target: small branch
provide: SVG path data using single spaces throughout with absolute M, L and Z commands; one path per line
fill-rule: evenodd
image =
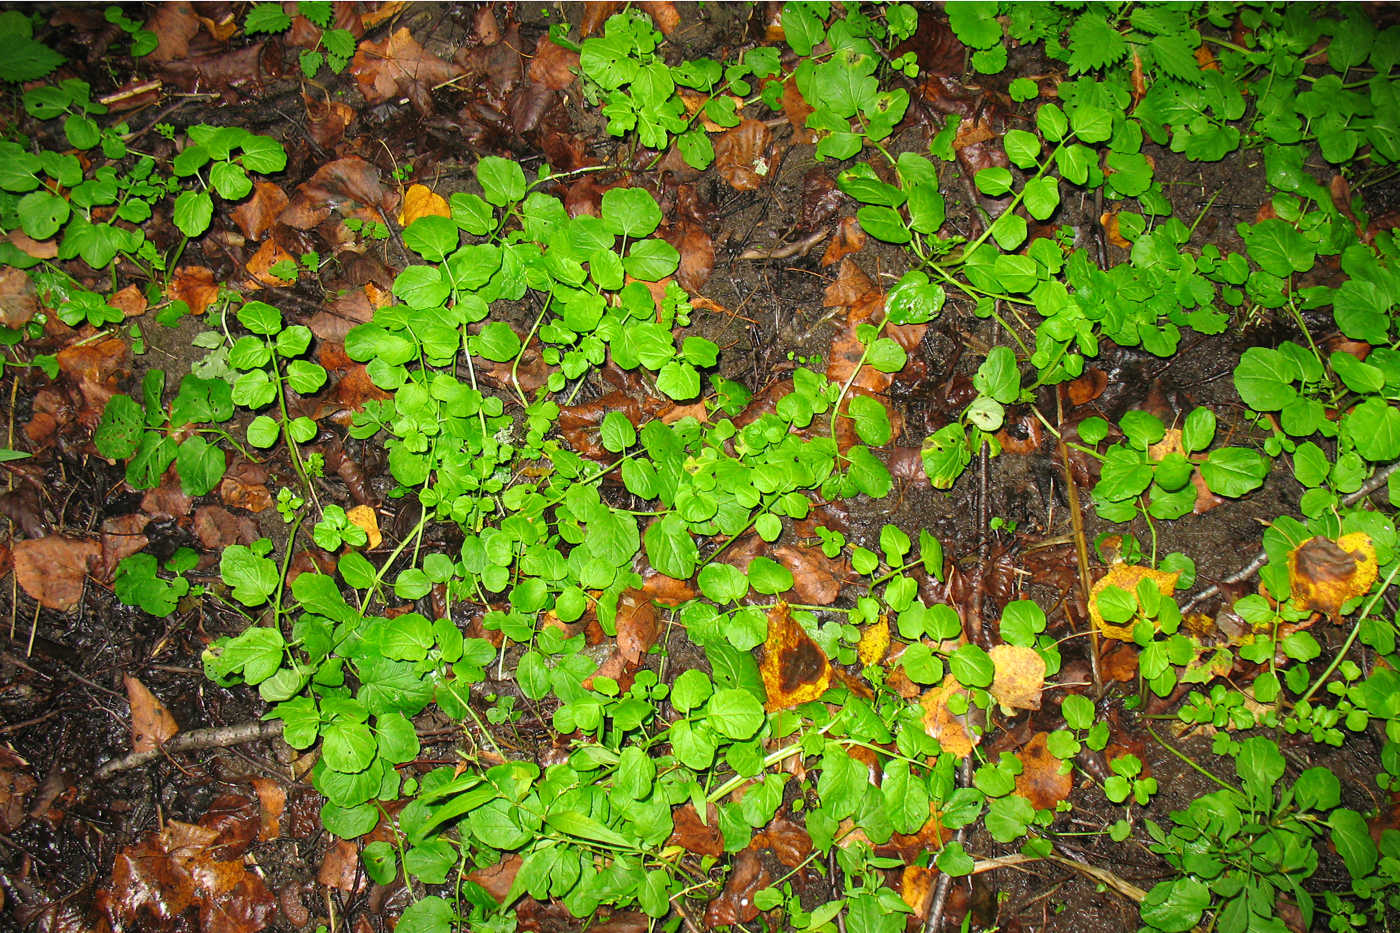
M 180 734 L 156 749 L 132 753 L 122 758 L 112 760 L 99 767 L 92 777 L 92 781 L 102 781 L 119 773 L 139 767 L 169 754 L 199 749 L 227 747 L 281 736 L 284 724 L 279 720 L 265 722 L 257 721 L 227 726 L 214 727 L 189 731 Z
M 1345 506 L 1351 506 L 1380 489 L 1400 467 L 1400 460 L 1381 469 L 1356 491 L 1344 497 L 1341 502 Z M 1267 562 L 1268 555 L 1261 549 L 1248 564 L 1224 578 L 1221 582 L 1227 585 L 1237 584 L 1249 578 Z M 1213 584 L 1191 597 L 1180 609 L 1183 615 L 1191 611 L 1202 602 L 1219 594 L 1221 584 Z
M 830 234 L 830 230 L 819 230 L 801 240 L 768 249 L 747 249 L 737 257 L 741 260 L 765 260 L 790 258 L 807 253 Z

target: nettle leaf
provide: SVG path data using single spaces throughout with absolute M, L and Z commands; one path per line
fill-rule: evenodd
M 1086 12 L 1080 15 L 1069 29 L 1070 75 L 1101 69 L 1122 59 L 1127 54 L 1127 45 L 1123 37 L 1098 13 Z

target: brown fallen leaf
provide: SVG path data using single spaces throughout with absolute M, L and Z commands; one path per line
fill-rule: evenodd
M 278 287 L 287 285 L 286 280 L 274 274 L 270 271 L 273 266 L 286 261 L 294 261 L 293 257 L 272 237 L 263 240 L 256 252 L 247 261 L 246 268 L 251 278 L 243 283 L 243 288 L 252 289 L 260 287 Z
M 708 904 L 704 919 L 707 927 L 726 926 L 748 922 L 757 917 L 759 910 L 754 897 L 759 890 L 769 885 L 772 878 L 755 851 L 746 848 L 738 854 L 723 891 Z
M 148 538 L 142 533 L 150 522 L 150 517 L 140 513 L 131 513 L 111 517 L 104 520 L 101 527 L 101 558 L 91 569 L 97 579 L 108 581 L 121 559 L 141 551 L 149 542 Z
M 349 206 L 342 204 L 347 200 L 364 207 L 388 212 L 397 206 L 397 196 L 382 185 L 378 169 L 371 163 L 356 156 L 349 156 L 322 165 L 309 180 L 298 187 L 288 206 L 278 217 L 278 221 L 296 229 L 309 230 L 317 226 L 338 209 L 343 215 L 349 213 Z
M 553 42 L 546 33 L 539 39 L 528 72 L 530 80 L 551 90 L 562 90 L 570 86 L 575 78 L 575 72 L 579 65 L 579 53 L 567 50 Z
M 205 549 L 218 550 L 231 544 L 251 544 L 258 537 L 256 524 L 247 516 L 237 516 L 220 506 L 214 505 L 205 505 L 196 510 L 192 525 L 193 532 Z
M 144 293 L 133 283 L 125 287 L 112 295 L 107 301 L 110 305 L 123 313 L 124 317 L 129 318 L 139 316 L 145 312 L 148 306 Z
M 405 27 L 397 30 L 383 42 L 361 41 L 347 70 L 354 76 L 366 103 L 374 105 L 402 96 L 408 97 L 414 104 L 419 113 L 426 114 L 432 111 L 430 93 L 433 88 L 463 74 L 462 68 L 425 50 Z
M 523 862 L 523 858 L 517 854 L 508 854 L 495 864 L 487 867 L 474 870 L 467 875 L 467 879 L 479 885 L 499 903 L 504 904 L 507 895 Z
M 18 582 L 25 592 L 46 608 L 66 611 L 77 605 L 82 597 L 89 565 L 101 556 L 101 544 L 95 540 L 69 538 L 59 535 L 51 535 L 43 538 L 16 542 L 13 547 L 13 559 Z
M 915 919 L 920 920 L 926 917 L 931 905 L 934 891 L 934 882 L 939 873 L 936 869 L 907 865 L 902 869 L 899 888 L 901 898 L 911 910 Z
M 27 818 L 26 796 L 39 785 L 31 773 L 30 763 L 8 747 L 0 747 L 0 833 L 11 833 Z
M 148 56 L 153 61 L 162 63 L 188 58 L 190 41 L 200 30 L 200 18 L 196 15 L 192 2 L 172 2 L 157 5 L 154 13 L 144 27 L 154 33 L 158 41 L 157 47 Z
M 994 680 L 988 692 L 1004 707 L 1022 709 L 1039 709 L 1046 671 L 1046 662 L 1033 648 L 1007 644 L 1000 644 L 992 647 L 988 652 L 994 665 Z
M 1023 766 L 1020 774 L 1015 777 L 1015 792 L 1030 801 L 1036 809 L 1054 810 L 1058 803 L 1068 798 L 1073 786 L 1073 775 L 1068 769 L 1061 773 L 1063 762 L 1048 751 L 1048 733 L 1039 732 L 1016 754 Z
M 833 670 L 829 660 L 819 647 L 792 616 L 787 603 L 781 601 L 768 614 L 768 630 L 759 671 L 767 694 L 766 710 L 773 712 L 819 699 L 831 685 Z
M 651 16 L 657 27 L 664 36 L 670 36 L 675 29 L 680 25 L 681 18 L 674 4 L 668 0 L 640 0 L 639 6 Z
M 280 186 L 267 181 L 259 181 L 254 184 L 253 195 L 238 205 L 232 213 L 233 218 L 243 235 L 250 240 L 260 239 L 269 231 L 279 215 L 287 206 L 290 200 Z M 202 312 L 192 307 L 195 314 Z
M 659 633 L 657 612 L 647 595 L 640 590 L 628 589 L 619 597 L 616 616 L 617 648 L 620 655 L 630 665 L 640 665 L 646 653 L 655 643 Z
M 810 835 L 802 824 L 780 814 L 773 819 L 767 826 L 757 832 L 752 839 L 752 845 L 756 848 L 766 847 L 772 851 L 781 863 L 789 867 L 795 868 L 805 863 L 813 848 L 813 843 Z
M 15 267 L 6 266 L 0 269 L 0 326 L 18 328 L 28 323 L 39 310 L 39 304 L 33 283 L 25 271 Z
M 1321 537 L 1313 537 L 1290 552 L 1288 558 L 1289 574 L 1293 599 L 1301 608 L 1321 612 L 1338 622 L 1341 606 L 1349 600 L 1367 594 L 1378 577 L 1377 552 L 1371 538 L 1365 532 L 1353 532 L 1339 537 L 1335 541 Z
M 718 825 L 718 810 L 714 804 L 707 804 L 706 820 L 702 823 L 693 804 L 688 802 L 673 809 L 673 832 L 667 840 L 667 845 L 677 845 L 694 854 L 718 857 L 724 853 L 724 840 Z
M 863 248 L 866 242 L 866 235 L 854 216 L 843 218 L 820 260 L 820 264 L 825 267 L 840 261 L 846 256 Z
M 249 780 L 258 796 L 259 804 L 259 826 L 256 839 L 264 842 L 278 839 L 281 835 L 281 818 L 286 808 L 287 794 L 283 786 L 277 781 L 264 777 L 254 777 Z
M 176 735 L 178 727 L 173 717 L 161 701 L 137 679 L 128 675 L 123 677 L 131 711 L 132 751 L 138 753 L 152 751 Z
M 725 132 L 715 143 L 715 167 L 721 176 L 730 186 L 739 191 L 751 191 L 759 187 L 768 176 L 772 163 L 768 153 L 771 135 L 766 123 L 753 119 L 744 119 L 741 123 Z
M 209 268 L 201 266 L 182 266 L 177 268 L 167 288 L 167 297 L 173 300 L 184 301 L 194 316 L 202 315 L 218 298 L 220 286 Z

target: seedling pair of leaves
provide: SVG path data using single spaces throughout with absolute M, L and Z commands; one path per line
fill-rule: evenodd
M 154 368 L 144 376 L 141 402 L 125 395 L 114 395 L 107 405 L 94 435 L 94 443 L 101 455 L 113 460 L 127 460 L 126 478 L 137 489 L 158 487 L 167 468 L 174 462 L 183 492 L 191 496 L 205 495 L 217 485 L 227 467 L 224 451 L 204 438 L 200 426 L 225 422 L 232 417 L 234 404 L 229 384 L 221 379 L 207 380 L 191 375 L 185 376 L 168 411 L 163 402 L 165 371 Z

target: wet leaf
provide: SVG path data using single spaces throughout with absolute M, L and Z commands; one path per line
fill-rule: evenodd
M 38 786 L 28 762 L 8 748 L 0 748 L 0 833 L 10 833 L 24 821 L 27 815 L 26 796 Z
M 552 90 L 562 90 L 570 86 L 575 78 L 575 72 L 579 65 L 579 52 L 570 51 L 554 43 L 547 34 L 539 39 L 528 73 L 530 80 Z
M 718 810 L 714 804 L 708 804 L 706 820 L 702 823 L 693 804 L 687 803 L 673 809 L 672 814 L 674 829 L 667 841 L 667 845 L 678 845 L 692 853 L 717 857 L 724 853 L 724 840 L 718 825 Z
M 1073 787 L 1073 776 L 1071 772 L 1060 773 L 1063 762 L 1050 753 L 1047 746 L 1048 733 L 1038 731 L 1017 755 L 1022 764 L 1022 770 L 1015 780 L 1016 793 L 1028 799 L 1036 809 L 1053 810 L 1060 801 L 1067 799 Z
M 759 911 L 754 901 L 755 894 L 770 883 L 771 877 L 756 853 L 749 848 L 738 854 L 727 882 L 721 894 L 712 900 L 707 907 L 705 915 L 705 924 L 710 927 L 723 926 L 749 922 L 757 916 Z
M 628 589 L 618 600 L 616 623 L 618 652 L 629 665 L 639 665 L 646 653 L 656 641 L 659 633 L 657 613 L 648 596 L 640 590 Z
M 421 217 L 432 216 L 450 218 L 452 214 L 446 200 L 423 184 L 415 184 L 410 186 L 405 194 L 398 218 L 398 222 L 401 227 L 406 227 Z
M 1039 709 L 1046 671 L 1046 662 L 1034 648 L 1007 644 L 999 644 L 991 648 L 988 653 L 995 667 L 994 681 L 988 691 L 1002 706 L 1020 709 Z
M 251 240 L 260 239 L 269 231 L 279 215 L 289 203 L 289 199 L 280 186 L 266 181 L 254 182 L 253 194 L 233 210 L 232 217 L 245 237 Z M 192 313 L 200 314 L 203 310 L 190 303 Z M 214 300 L 210 298 L 203 306 Z M 209 279 L 212 284 L 212 272 Z
M 46 608 L 66 611 L 77 605 L 82 597 L 89 564 L 101 555 L 101 545 L 96 541 L 52 535 L 40 539 L 17 541 L 13 547 L 13 559 L 18 582 L 25 592 Z
M 200 21 L 192 4 L 188 2 L 174 2 L 159 5 L 144 27 L 156 35 L 158 42 L 156 49 L 149 54 L 150 59 L 157 62 L 167 62 L 188 58 L 190 40 L 196 36 L 200 28 Z
M 902 869 L 899 888 L 901 898 L 912 911 L 915 919 L 925 918 L 931 906 L 935 880 L 939 873 L 936 869 L 907 865 Z
M 1313 537 L 1290 552 L 1288 558 L 1289 576 L 1294 600 L 1303 608 L 1320 612 L 1338 620 L 1341 608 L 1347 601 L 1368 594 L 1378 575 L 1376 548 L 1365 532 L 1352 532 L 1333 541 L 1322 537 Z
M 769 825 L 754 835 L 752 842 L 754 847 L 766 847 L 771 850 L 782 864 L 794 868 L 804 863 L 812 851 L 813 847 L 811 836 L 801 824 L 780 814 L 772 820 Z
M 740 124 L 725 132 L 715 143 L 715 167 L 727 183 L 737 191 L 751 191 L 759 187 L 768 175 L 771 167 L 767 152 L 772 135 L 764 122 L 753 119 L 745 119 Z
M 889 624 L 886 619 L 882 618 L 863 629 L 857 646 L 857 655 L 862 665 L 869 666 L 877 663 L 883 659 L 889 648 L 891 638 Z
M 846 217 L 839 224 L 820 260 L 822 266 L 828 266 L 842 260 L 846 256 L 863 248 L 866 242 L 866 236 L 856 217 Z
M 382 43 L 361 41 L 348 69 L 355 78 L 362 95 L 368 104 L 377 104 L 402 96 L 409 97 L 421 114 L 431 112 L 430 89 L 463 74 L 461 67 L 445 61 L 425 50 L 406 28 L 400 28 Z
M 766 708 L 770 712 L 794 707 L 820 698 L 831 684 L 833 669 L 825 654 L 792 616 L 787 603 L 780 602 L 768 615 L 768 628 L 760 670 L 767 696 Z

